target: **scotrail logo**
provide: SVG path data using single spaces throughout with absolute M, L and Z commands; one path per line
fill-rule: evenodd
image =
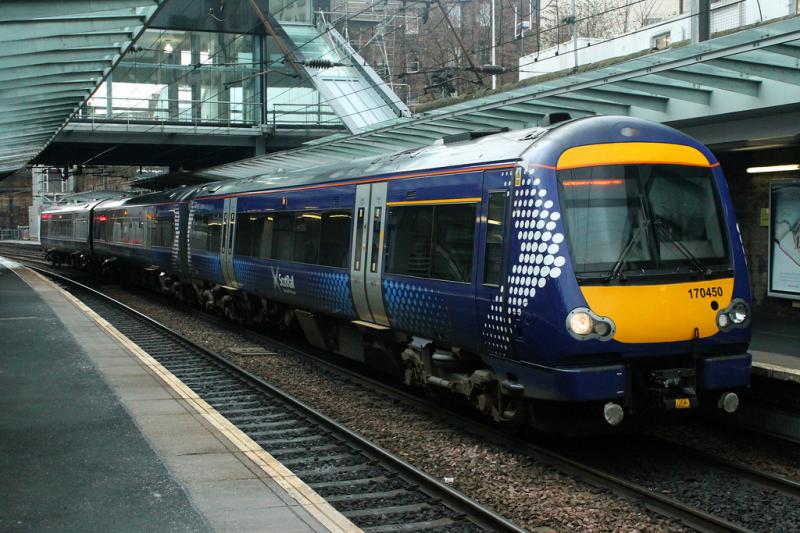
M 293 275 L 281 275 L 280 270 L 273 267 L 271 268 L 274 289 L 278 291 L 293 294 L 295 293 L 295 284 Z

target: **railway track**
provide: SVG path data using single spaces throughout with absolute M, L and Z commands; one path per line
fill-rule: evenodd
M 359 527 L 368 532 L 435 530 L 467 533 L 476 531 L 522 532 L 514 524 L 380 448 L 331 419 L 234 364 L 119 302 L 77 282 L 43 269 L 31 267 L 68 290 L 154 358 L 226 418 L 238 427 Z
M 738 524 L 735 516 L 731 517 L 722 512 L 714 512 L 715 506 L 694 505 L 683 501 L 680 494 L 665 494 L 658 484 L 613 469 L 576 453 L 561 453 L 552 447 L 535 445 L 528 441 L 505 434 L 498 434 L 497 429 L 469 418 L 458 415 L 447 409 L 441 409 L 413 395 L 338 365 L 320 356 L 307 353 L 283 342 L 245 329 L 246 334 L 268 349 L 293 352 L 314 361 L 332 371 L 346 375 L 347 379 L 375 392 L 430 412 L 451 424 L 455 423 L 492 441 L 503 445 L 563 472 L 584 480 L 589 483 L 639 501 L 659 514 L 679 519 L 688 526 L 701 531 L 751 531 L 747 524 Z M 744 483 L 749 487 L 756 487 L 795 501 L 800 501 L 800 486 L 797 482 L 714 457 L 694 449 L 655 439 L 644 441 L 640 438 L 636 444 L 644 448 L 643 455 L 657 448 L 661 457 L 670 456 L 693 462 L 697 468 L 713 468 L 729 477 L 736 484 Z M 310 485 L 325 494 L 341 487 L 334 481 L 322 481 L 312 477 Z M 369 511 L 351 508 L 345 503 L 344 507 L 355 517 L 370 516 Z M 377 491 L 377 498 L 392 498 L 400 494 L 391 489 Z M 296 470 L 291 447 L 288 457 L 277 452 L 277 458 L 291 462 L 286 466 Z M 335 494 L 331 503 L 335 506 L 337 497 L 345 502 L 351 502 L 347 494 Z M 405 512 L 403 505 L 392 505 L 397 512 Z M 179 370 L 189 372 L 188 365 Z M 329 458 L 337 453 L 326 453 Z M 190 376 L 188 385 L 193 386 Z M 230 363 L 220 362 L 224 366 Z

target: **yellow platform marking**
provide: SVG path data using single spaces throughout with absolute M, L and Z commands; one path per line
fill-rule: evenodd
M 652 285 L 620 285 L 584 286 L 580 287 L 590 309 L 599 315 L 611 318 L 617 328 L 613 339 L 626 343 L 646 343 L 684 341 L 693 339 L 694 329 L 698 328 L 701 339 L 713 335 L 719 331 L 716 321 L 717 311 L 728 306 L 731 300 L 734 281 L 732 277 L 710 281 Z M 695 297 L 694 289 L 722 288 L 723 297 Z M 711 301 L 717 301 L 718 309 L 711 308 Z M 689 289 L 693 292 L 690 298 Z
M 243 432 L 224 417 L 157 361 L 113 326 L 74 296 L 36 272 L 25 269 L 58 291 L 69 301 L 79 309 L 116 340 L 163 382 L 176 396 L 185 401 L 199 414 L 232 443 L 238 449 L 279 485 L 308 512 L 331 532 L 353 533 L 362 531 L 281 463 Z
M 632 142 L 628 143 L 615 143 L 597 144 L 573 147 L 563 152 L 558 161 L 557 170 L 607 165 L 634 164 L 673 164 L 709 167 L 713 166 L 701 152 L 695 148 L 684 145 L 660 143 Z

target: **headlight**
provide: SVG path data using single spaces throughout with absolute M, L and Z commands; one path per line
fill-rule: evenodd
M 579 335 L 587 335 L 592 331 L 594 323 L 593 320 L 589 314 L 581 311 L 573 314 L 569 320 L 569 327 L 571 331 Z
M 749 314 L 748 309 L 745 303 L 741 301 L 737 301 L 732 305 L 728 315 L 731 321 L 735 324 L 740 324 L 744 323 L 747 319 Z
M 612 321 L 606 317 L 600 317 L 589 309 L 584 307 L 580 307 L 572 310 L 567 316 L 565 326 L 571 336 L 579 340 L 587 340 L 594 339 L 606 341 L 612 339 L 615 327 Z
M 746 301 L 740 298 L 736 298 L 724 309 L 717 314 L 717 322 L 719 329 L 724 331 L 733 328 L 745 327 L 749 323 L 750 317 L 750 308 Z

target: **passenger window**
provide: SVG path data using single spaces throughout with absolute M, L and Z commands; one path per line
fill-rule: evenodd
M 386 272 L 396 274 L 458 282 L 470 282 L 472 278 L 472 271 L 476 208 L 476 203 L 430 206 L 412 206 L 392 207 L 389 211 L 387 235 L 389 240 L 386 262 Z
M 236 231 L 235 254 L 238 255 L 262 258 L 269 258 L 272 245 L 272 231 L 273 215 L 265 213 L 239 213 L 236 219 Z
M 492 285 L 499 286 L 500 282 L 504 227 L 505 205 L 505 200 L 506 192 L 498 192 L 490 193 L 489 197 L 487 219 L 486 240 L 484 254 L 484 264 L 483 283 L 486 285 Z
M 222 219 L 220 213 L 197 213 L 196 211 L 192 225 L 191 246 L 193 250 L 207 251 L 215 253 L 219 253 L 222 227 Z
M 320 243 L 320 251 L 319 264 L 332 267 L 343 268 L 347 268 L 350 246 L 350 242 L 352 215 L 346 211 L 323 212 L 322 229 Z
M 322 215 L 318 213 L 310 212 L 308 213 L 299 213 L 295 214 L 294 237 L 294 249 L 293 260 L 299 262 L 311 264 L 318 264 L 320 243 L 321 223 Z
M 294 242 L 295 233 L 294 232 L 294 213 L 277 213 L 274 215 L 273 230 L 273 238 L 271 254 L 272 258 L 279 260 L 285 260 L 289 261 L 293 260 Z
M 168 215 L 162 215 L 152 220 L 150 231 L 150 240 L 151 246 L 162 247 L 168 248 L 172 247 L 174 236 L 174 225 L 173 214 Z

